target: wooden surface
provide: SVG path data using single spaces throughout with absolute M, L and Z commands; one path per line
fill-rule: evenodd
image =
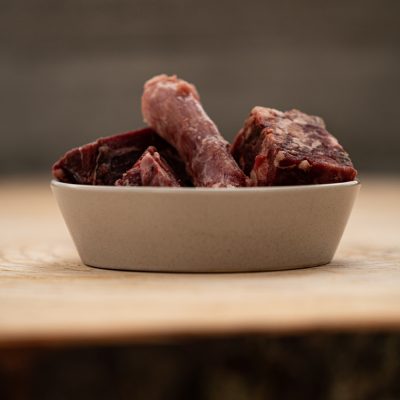
M 178 274 L 125 272 L 94 269 L 81 264 L 50 191 L 47 181 L 0 181 L 0 345 L 16 345 L 26 343 L 38 343 L 157 339 L 176 335 L 269 332 L 289 333 L 298 331 L 371 329 L 376 330 L 400 330 L 400 179 L 371 179 L 364 179 L 361 192 L 334 261 L 328 266 L 283 272 L 220 274 Z

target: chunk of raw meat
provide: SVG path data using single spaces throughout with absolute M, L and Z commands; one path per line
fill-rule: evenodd
M 142 110 L 145 121 L 176 149 L 185 163 L 187 172 L 193 179 L 195 186 L 210 187 L 235 187 L 246 186 L 247 179 L 231 155 L 228 142 L 223 139 L 216 126 L 203 109 L 197 92 L 194 86 L 174 76 L 159 75 L 146 82 L 142 99 Z
M 150 146 L 143 154 L 130 170 L 124 173 L 121 178 L 115 182 L 115 186 L 147 186 L 180 187 L 179 179 L 176 177 L 174 172 L 165 160 L 160 155 L 154 146 Z
M 232 154 L 245 173 L 251 178 L 253 185 L 262 186 L 281 185 L 316 184 L 350 181 L 356 177 L 357 172 L 354 168 L 349 156 L 335 138 L 326 130 L 324 122 L 321 118 L 305 114 L 297 110 L 282 112 L 270 108 L 254 107 L 244 126 L 236 137 L 232 146 Z
M 99 139 L 94 142 L 69 151 L 53 165 L 53 176 L 61 182 L 95 185 L 113 185 L 115 181 L 121 177 L 138 159 L 149 146 L 156 146 L 158 150 L 168 162 L 178 175 L 183 184 L 190 185 L 190 181 L 185 171 L 185 166 L 175 149 L 159 136 L 156 132 L 149 128 L 138 130 Z
M 78 148 L 71 149 L 52 166 L 52 173 L 54 178 L 62 182 L 70 183 L 89 184 L 93 184 L 96 163 L 98 151 L 98 146 L 97 141 Z

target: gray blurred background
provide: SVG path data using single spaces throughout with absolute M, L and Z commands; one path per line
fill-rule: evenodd
M 201 2 L 136 0 L 87 0 L 64 1 L 0 0 L 0 83 L 1 119 L 0 174 L 48 171 L 52 162 L 68 149 L 103 136 L 143 126 L 140 110 L 140 97 L 144 81 L 158 73 L 175 73 L 197 85 L 205 107 L 227 139 L 231 139 L 241 126 L 250 109 L 255 105 L 270 106 L 281 109 L 298 108 L 306 112 L 323 116 L 331 132 L 336 135 L 351 155 L 356 166 L 363 172 L 400 172 L 400 132 L 398 119 L 400 80 L 400 1 L 332 0 L 221 1 L 205 0 Z

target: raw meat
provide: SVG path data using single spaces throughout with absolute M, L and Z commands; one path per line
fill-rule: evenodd
M 158 150 L 168 162 L 175 171 L 184 185 L 191 185 L 190 180 L 185 171 L 185 166 L 174 149 L 154 131 L 148 127 L 140 130 L 134 131 L 99 139 L 92 143 L 70 150 L 59 160 L 53 166 L 53 176 L 61 182 L 95 185 L 113 185 L 115 181 L 121 177 L 138 159 L 149 146 L 156 146 Z
M 116 181 L 114 185 L 121 186 L 160 186 L 177 187 L 181 186 L 178 179 L 173 171 L 166 161 L 159 154 L 154 146 L 150 146 L 143 154 L 130 170 L 124 173 L 121 178 Z
M 185 163 L 187 172 L 193 179 L 195 186 L 210 187 L 235 187 L 246 186 L 247 179 L 229 152 L 229 143 L 223 139 L 214 123 L 203 110 L 199 96 L 194 86 L 174 76 L 159 75 L 146 82 L 142 99 L 142 110 L 145 121 L 176 149 Z
M 349 157 L 337 140 L 326 130 L 324 122 L 321 118 L 305 114 L 297 110 L 282 112 L 270 108 L 254 107 L 244 126 L 235 138 L 231 152 L 235 159 L 243 170 L 251 179 L 253 185 L 260 186 L 335 183 L 354 180 L 357 174 Z

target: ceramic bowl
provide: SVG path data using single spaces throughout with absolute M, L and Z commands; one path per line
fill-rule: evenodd
M 221 189 L 193 188 L 124 187 L 76 185 L 52 181 L 51 186 L 67 226 L 83 263 L 96 267 L 115 269 L 150 271 L 216 272 L 281 270 L 321 265 L 331 262 L 344 230 L 360 185 L 358 181 L 330 184 L 295 186 Z

